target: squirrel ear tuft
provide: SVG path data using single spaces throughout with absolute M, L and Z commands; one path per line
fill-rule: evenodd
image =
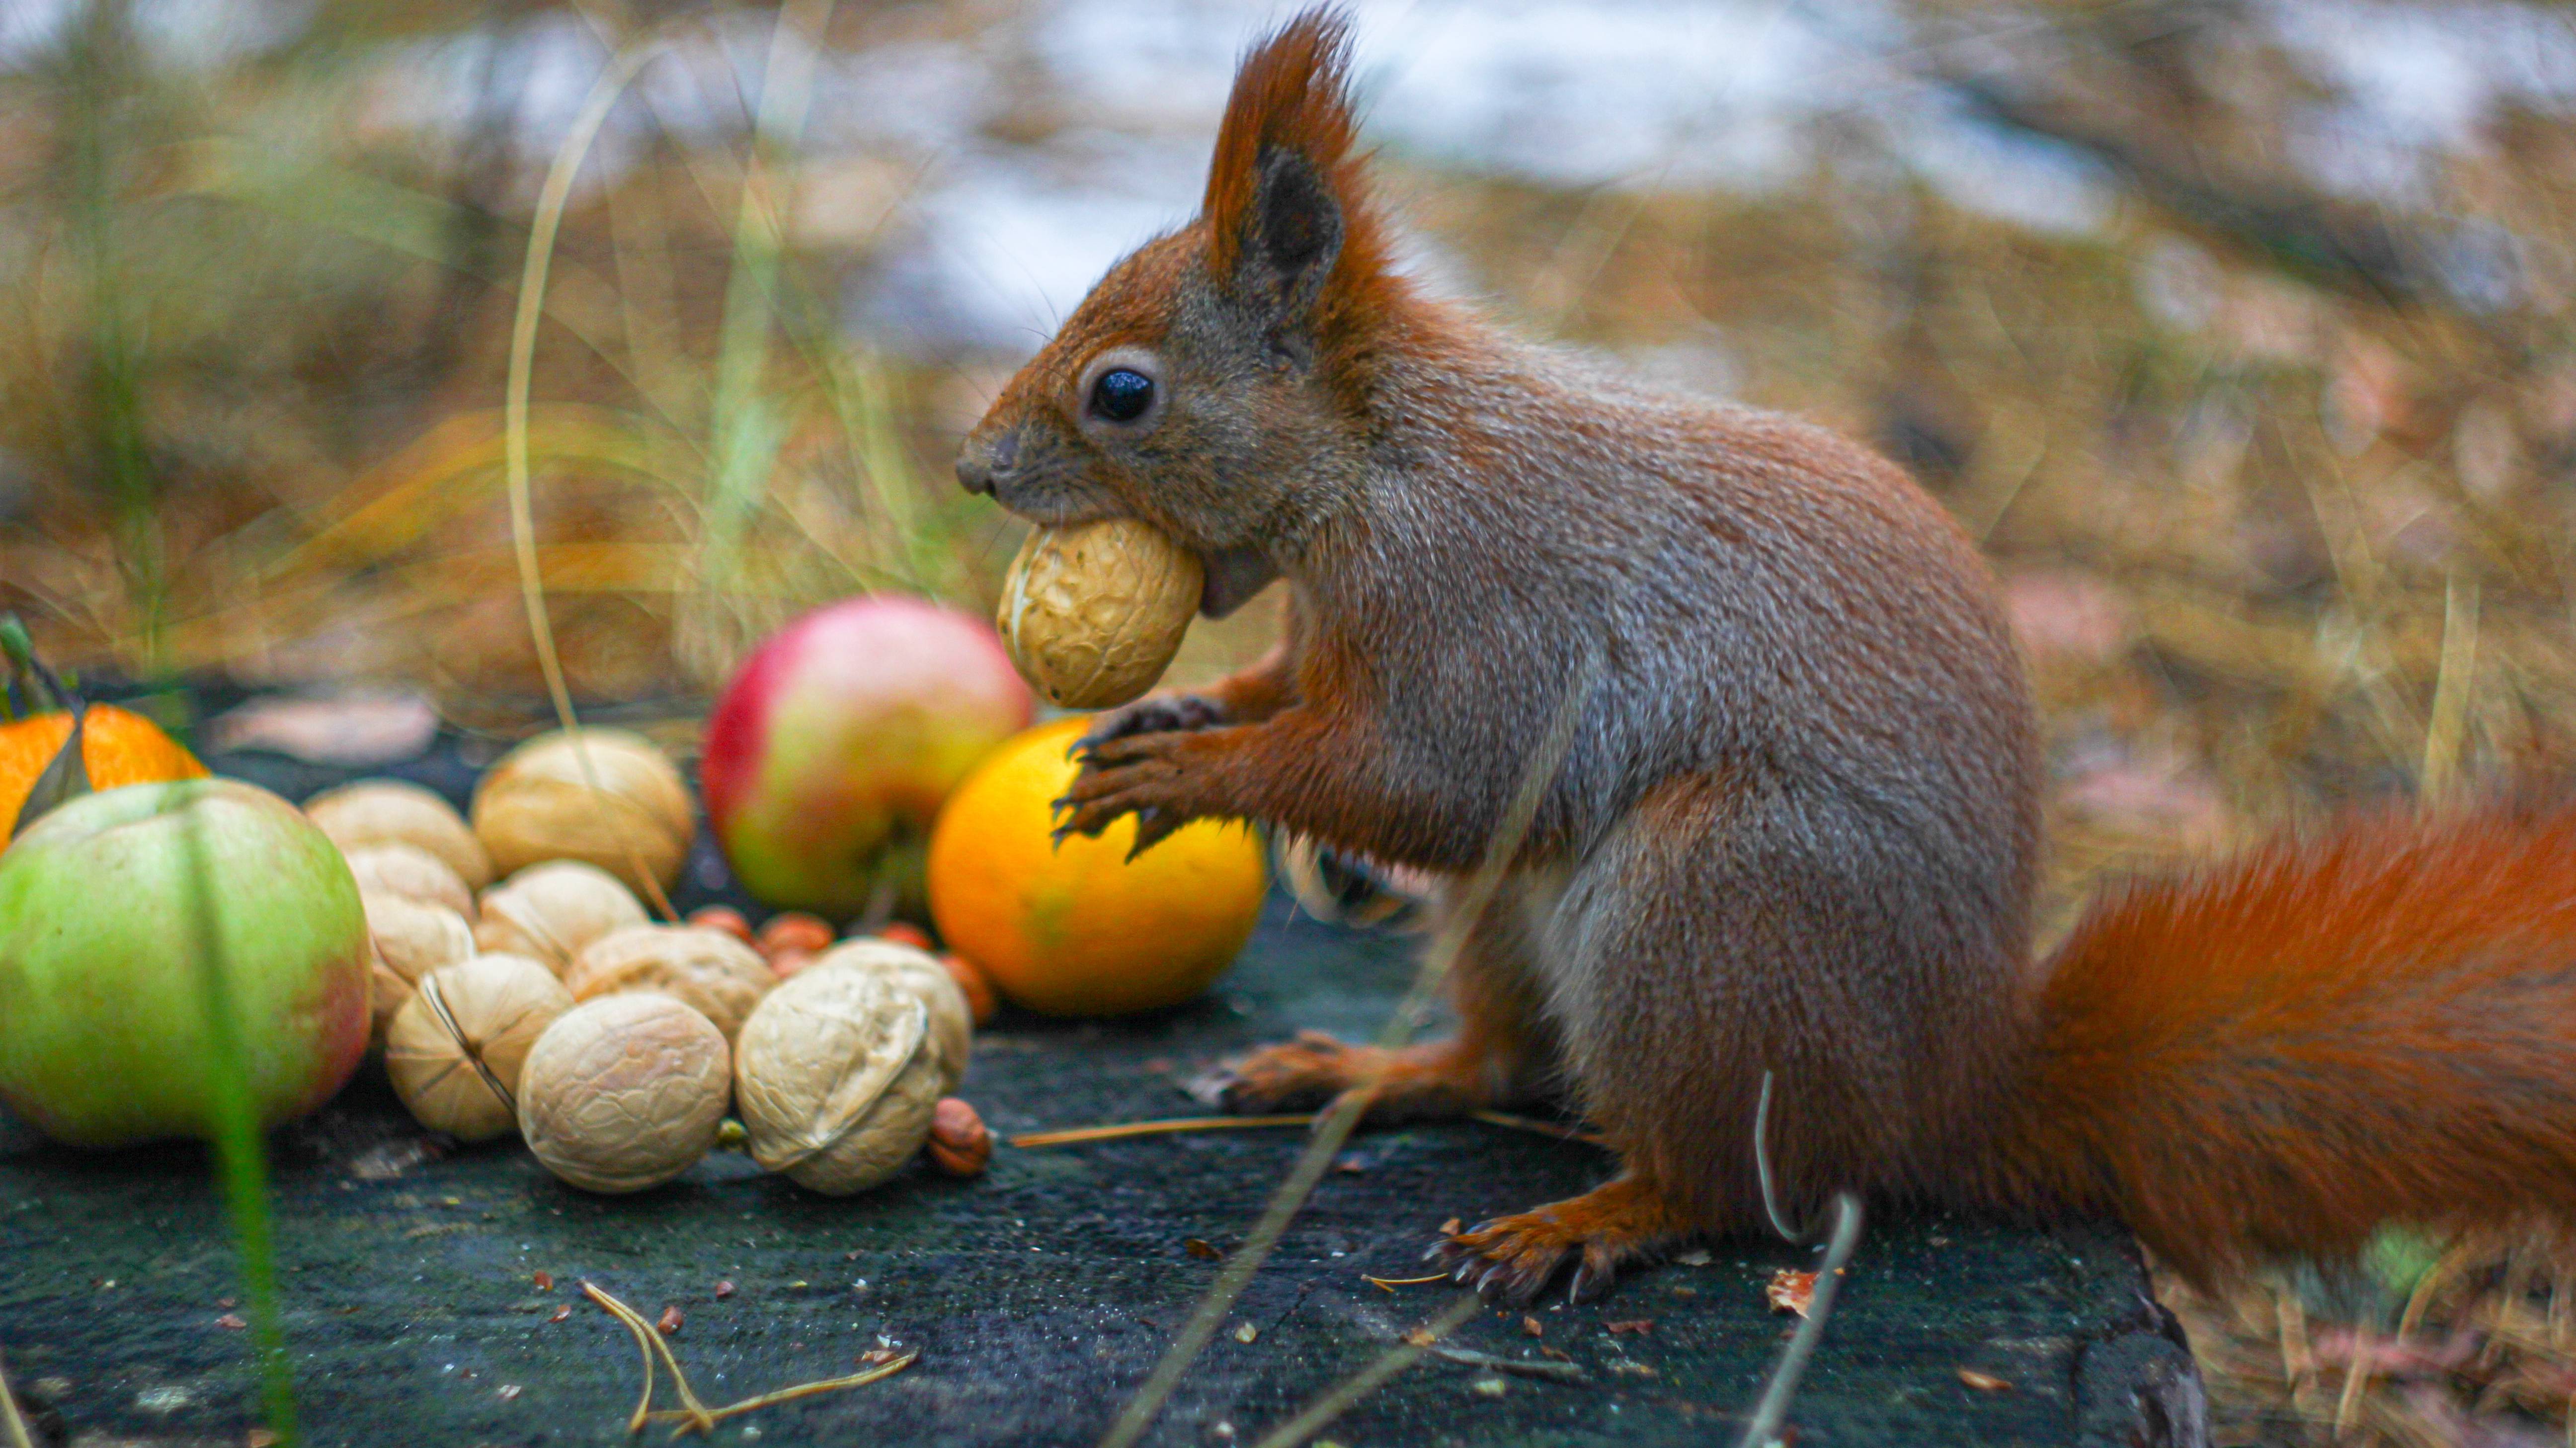
M 1276 312 L 1283 321 L 1308 318 L 1336 279 L 1355 279 L 1379 269 L 1381 258 L 1375 225 L 1367 209 L 1363 160 L 1353 153 L 1355 125 L 1348 93 L 1349 25 L 1338 7 L 1308 9 L 1254 47 L 1237 73 L 1212 160 L 1202 212 L 1209 230 L 1211 270 L 1218 285 Z

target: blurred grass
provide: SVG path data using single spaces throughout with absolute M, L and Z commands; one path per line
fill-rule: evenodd
M 2059 923 L 2104 874 L 2206 850 L 2365 794 L 2450 794 L 2567 770 L 2576 718 L 2569 551 L 2576 512 L 2576 129 L 2565 116 L 2507 110 L 2414 201 L 2361 209 L 2320 192 L 2285 159 L 2299 106 L 2326 87 L 2217 6 L 1916 0 L 1923 22 L 1976 28 L 1989 73 L 1925 75 L 2090 156 L 2113 201 L 2094 229 L 2048 233 L 1961 208 L 1856 128 L 1827 135 L 1810 172 L 1766 191 L 1548 187 L 1391 155 L 1385 185 L 1453 273 L 1533 330 L 1614 353 L 1654 378 L 1800 412 L 1872 439 L 1917 470 L 1998 560 L 2043 700 L 2052 772 L 2050 912 Z M 501 402 L 541 156 L 517 153 L 524 84 L 499 57 L 534 25 L 579 24 L 608 52 L 657 34 L 694 37 L 729 11 L 326 1 L 288 43 L 185 66 L 141 41 L 131 4 L 96 0 L 0 80 L 0 605 L 26 614 L 51 657 L 145 676 L 210 669 L 260 683 L 399 681 L 427 689 L 461 723 L 522 725 L 544 696 L 513 560 Z M 803 160 L 805 36 L 836 53 L 925 27 L 956 34 L 1019 23 L 1003 9 L 794 3 L 762 20 L 768 85 L 733 74 L 726 127 L 665 125 L 654 91 L 621 104 L 618 159 L 570 191 L 537 333 L 526 427 L 534 548 L 570 690 L 596 700 L 702 697 L 756 637 L 801 606 L 885 586 L 986 608 L 1015 529 L 946 481 L 952 445 L 1008 359 L 897 354 L 846 323 L 842 298 L 877 262 L 884 226 L 801 227 L 800 202 L 918 172 L 917 155 Z M 2400 1358 L 2315 1344 L 2397 1341 L 2411 1287 L 2271 1281 L 2221 1303 L 2183 1299 L 2234 1441 L 2452 1442 L 2465 1422 L 2560 1432 L 2576 1373 L 2565 1272 L 2535 1238 L 2473 1244 L 2444 1270 L 2403 1341 L 2471 1346 Z M 485 47 L 458 125 L 416 126 L 387 95 L 388 56 L 428 39 Z M 2521 289 L 2501 302 L 2446 294 L 2426 257 L 2473 224 L 2514 236 Z M 1192 634 L 1178 676 L 1202 679 L 1258 652 L 1275 628 L 1275 598 Z

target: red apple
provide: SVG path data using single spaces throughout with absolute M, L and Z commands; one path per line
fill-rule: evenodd
M 729 684 L 709 721 L 701 764 L 702 794 L 712 829 L 739 882 L 764 903 L 842 919 L 859 912 L 883 889 L 903 900 L 918 899 L 921 853 L 935 815 L 950 791 L 989 749 L 1028 726 L 1035 703 L 991 626 L 983 619 L 916 598 L 881 594 L 824 606 L 790 622 L 753 652 Z

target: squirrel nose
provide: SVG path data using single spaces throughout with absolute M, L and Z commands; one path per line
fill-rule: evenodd
M 995 437 L 970 436 L 962 446 L 956 465 L 956 473 L 961 486 L 971 494 L 993 495 L 998 477 L 1008 472 L 1018 451 L 1016 434 L 1006 431 Z

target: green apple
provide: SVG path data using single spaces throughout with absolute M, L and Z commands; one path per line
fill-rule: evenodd
M 369 1033 L 370 944 L 356 883 L 338 849 L 303 813 L 273 794 L 238 780 L 206 779 L 129 786 L 79 798 L 49 813 L 0 853 L 0 1100 L 46 1134 L 70 1144 L 101 1147 L 214 1132 L 216 1107 L 210 987 L 219 981 L 229 996 L 250 1102 L 264 1127 L 319 1107 L 345 1083 L 363 1055 Z

